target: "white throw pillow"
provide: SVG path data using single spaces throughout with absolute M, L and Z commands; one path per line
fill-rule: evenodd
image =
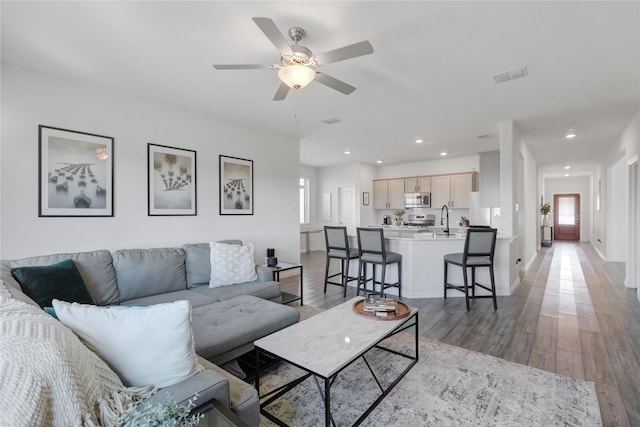
M 125 306 L 104 307 L 59 301 L 54 299 L 53 306 L 60 321 L 82 339 L 84 343 L 110 366 L 127 386 L 142 386 L 153 385 L 159 388 L 166 387 L 184 380 L 199 372 L 191 324 L 191 307 L 188 301 L 179 301 L 172 303 L 137 307 Z
M 209 288 L 229 285 L 257 280 L 254 257 L 254 247 L 252 243 L 244 245 L 238 245 L 215 242 L 210 242 L 210 251 L 211 273 Z

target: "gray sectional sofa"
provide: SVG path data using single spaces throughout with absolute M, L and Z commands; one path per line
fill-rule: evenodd
M 279 283 L 274 281 L 271 270 L 257 266 L 258 281 L 213 288 L 208 287 L 211 272 L 208 242 L 169 248 L 139 249 L 122 249 L 112 253 L 106 250 L 76 253 L 64 253 L 13 260 L 0 260 L 0 277 L 12 297 L 31 304 L 38 305 L 22 292 L 20 285 L 11 274 L 11 268 L 29 266 L 44 266 L 70 259 L 74 261 L 90 294 L 98 305 L 139 304 L 147 305 L 184 300 L 190 301 L 192 308 L 192 320 L 196 351 L 202 364 L 207 369 L 182 382 L 166 388 L 178 402 L 184 402 L 198 391 L 199 395 L 197 405 L 214 398 L 229 408 L 249 425 L 258 425 L 260 420 L 258 395 L 255 388 L 219 367 L 252 349 L 255 340 L 295 323 L 299 320 L 298 310 L 278 303 L 281 299 Z M 158 393 L 150 399 L 161 399 L 166 394 Z M 231 244 L 243 244 L 239 241 L 224 241 Z

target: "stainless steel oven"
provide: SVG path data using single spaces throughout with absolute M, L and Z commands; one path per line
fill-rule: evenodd
M 431 193 L 425 192 L 420 193 L 405 193 L 404 198 L 405 196 L 405 208 L 431 208 Z

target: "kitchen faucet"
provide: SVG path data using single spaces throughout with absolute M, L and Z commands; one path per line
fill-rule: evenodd
M 441 224 L 439 225 L 444 225 L 443 220 L 444 220 L 443 211 L 444 210 L 446 209 L 446 228 L 443 229 L 443 231 L 448 237 L 450 232 L 449 227 L 449 212 L 448 207 L 446 204 L 442 206 L 441 211 Z

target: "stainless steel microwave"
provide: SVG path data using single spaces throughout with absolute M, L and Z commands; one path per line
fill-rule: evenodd
M 431 208 L 431 193 L 425 192 L 421 192 L 419 193 L 405 193 L 404 197 L 405 199 L 405 208 Z

